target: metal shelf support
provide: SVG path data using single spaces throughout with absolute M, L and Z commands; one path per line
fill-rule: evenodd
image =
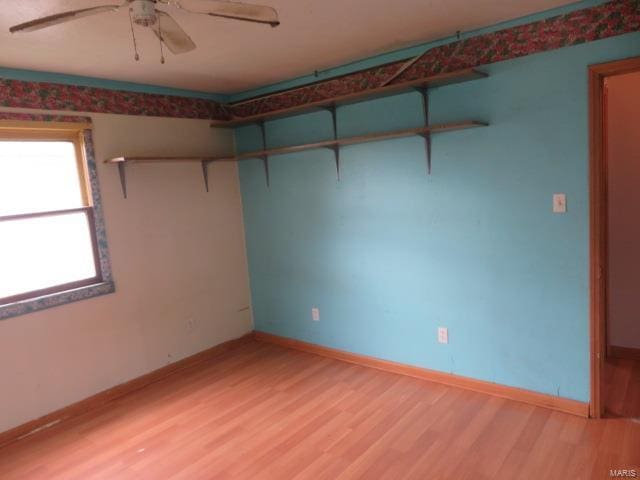
M 424 122 L 425 127 L 430 127 L 429 112 L 429 93 L 427 87 L 416 87 L 415 90 L 421 94 L 423 106 Z M 431 153 L 431 131 L 427 131 L 421 135 L 425 141 L 426 166 L 427 170 L 427 175 L 431 175 L 432 168 Z
M 204 160 L 202 161 L 201 162 L 202 172 L 205 186 L 206 192 L 209 192 L 209 181 L 208 168 L 211 161 Z
M 262 159 L 263 163 L 266 180 L 266 184 L 268 189 L 270 186 L 269 163 L 268 155 L 262 155 L 260 158 Z M 258 121 L 258 125 L 261 131 L 262 143 L 263 150 L 267 150 L 266 129 L 264 121 Z
M 337 115 L 337 106 L 335 104 L 322 108 L 330 113 L 332 117 L 333 132 L 333 136 L 334 140 L 338 140 Z M 337 180 L 340 181 L 340 145 L 333 145 L 335 146 L 326 147 L 334 152 L 335 164 L 336 166 Z
M 125 162 L 119 162 L 118 165 L 118 170 L 123 197 L 126 199 L 127 197 L 126 172 L 125 174 Z

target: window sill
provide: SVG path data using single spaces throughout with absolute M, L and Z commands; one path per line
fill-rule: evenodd
M 26 314 L 45 309 L 99 296 L 115 292 L 115 286 L 113 281 L 106 281 L 74 289 L 64 291 L 0 305 L 0 320 Z

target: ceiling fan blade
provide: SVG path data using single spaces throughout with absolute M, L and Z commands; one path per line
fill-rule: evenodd
M 170 51 L 175 54 L 185 53 L 195 49 L 196 45 L 189 36 L 170 15 L 160 10 L 156 10 L 158 21 L 153 28 L 154 33 L 162 40 Z
M 186 6 L 184 1 L 178 0 L 169 3 L 192 13 L 205 14 L 210 16 L 226 18 L 259 23 L 268 24 L 275 28 L 280 24 L 277 11 L 273 8 L 268 6 L 248 4 L 238 2 L 222 0 L 201 0 L 205 6 L 200 10 L 191 9 Z
M 101 6 L 65 12 L 44 17 L 12 26 L 10 29 L 10 33 L 21 32 L 30 32 L 69 21 L 109 11 L 116 12 L 122 5 L 104 5 L 106 6 Z

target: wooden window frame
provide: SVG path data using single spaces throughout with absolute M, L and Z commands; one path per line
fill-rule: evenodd
M 84 139 L 84 130 L 91 126 L 81 123 L 47 122 L 25 121 L 27 122 L 0 122 L 0 141 L 60 141 L 71 142 L 74 147 L 79 183 L 80 183 L 83 206 L 68 209 L 50 210 L 0 216 L 0 222 L 34 218 L 42 218 L 67 215 L 77 213 L 82 213 L 86 215 L 89 231 L 96 275 L 92 277 L 25 292 L 0 298 L 0 307 L 18 302 L 30 300 L 45 296 L 100 284 L 104 281 L 97 235 L 95 212 Z

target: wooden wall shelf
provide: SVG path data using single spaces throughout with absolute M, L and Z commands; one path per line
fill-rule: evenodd
M 106 160 L 105 163 L 117 164 L 124 198 L 127 197 L 125 166 L 131 163 L 184 162 L 200 162 L 206 190 L 209 191 L 208 168 L 210 163 L 218 161 L 239 161 L 258 157 L 263 163 L 267 186 L 269 186 L 269 156 L 292 153 L 324 148 L 332 150 L 334 154 L 337 176 L 340 181 L 340 151 L 341 147 L 369 142 L 386 140 L 417 135 L 424 138 L 427 174 L 431 174 L 431 135 L 443 132 L 486 126 L 483 122 L 471 120 L 451 123 L 432 125 L 429 120 L 429 88 L 443 86 L 487 77 L 489 74 L 473 69 L 466 69 L 458 71 L 384 86 L 352 94 L 340 96 L 329 99 L 258 115 L 236 118 L 229 121 L 213 121 L 211 127 L 235 127 L 254 123 L 260 127 L 262 143 L 261 150 L 227 156 L 180 157 L 158 156 L 125 156 Z M 337 110 L 339 106 L 407 92 L 413 90 L 419 92 L 422 98 L 424 126 L 415 128 L 363 135 L 345 138 L 338 138 Z M 274 148 L 267 148 L 267 139 L 265 121 L 278 118 L 305 113 L 314 110 L 327 110 L 331 115 L 333 130 L 333 139 L 317 142 Z M 240 105 L 244 102 L 237 102 L 232 105 Z
M 248 152 L 228 157 L 219 157 L 214 160 L 240 161 L 253 158 L 294 153 L 308 150 L 325 148 L 330 149 L 337 147 L 346 146 L 413 136 L 422 136 L 430 133 L 431 134 L 487 126 L 487 124 L 482 122 L 469 120 L 461 122 L 433 125 L 429 127 L 422 127 L 370 134 L 303 144 L 261 150 Z
M 179 156 L 124 156 L 122 157 L 117 157 L 105 160 L 104 163 L 110 164 L 131 163 L 184 163 L 208 161 L 220 160 L 222 157 L 201 156 L 197 157 Z
M 328 100 L 322 100 L 302 105 L 274 111 L 268 113 L 236 118 L 224 121 L 218 120 L 211 122 L 211 127 L 226 128 L 235 127 L 314 111 L 347 104 L 355 103 L 382 97 L 404 93 L 418 89 L 424 89 L 448 85 L 484 78 L 489 75 L 484 72 L 471 68 L 454 72 L 425 77 L 410 81 L 393 84 L 356 93 L 335 97 Z M 234 106 L 242 105 L 246 100 L 230 104 Z
M 434 134 L 487 126 L 487 123 L 471 120 L 460 122 L 437 124 L 426 127 L 422 127 L 370 134 L 309 143 L 254 151 L 228 156 L 201 156 L 197 157 L 151 156 L 123 156 L 105 160 L 104 163 L 118 165 L 122 190 L 126 199 L 127 195 L 125 165 L 130 164 L 169 163 L 184 163 L 197 162 L 201 164 L 206 191 L 209 192 L 208 175 L 208 167 L 210 163 L 224 161 L 240 161 L 258 158 L 265 160 L 265 172 L 268 180 L 268 164 L 266 160 L 269 156 L 295 153 L 309 150 L 326 148 L 334 151 L 337 155 L 340 147 L 365 143 L 415 136 L 421 136 L 426 138 Z M 339 179 L 339 164 L 337 160 L 336 166 Z
M 259 150 L 228 156 L 203 156 L 199 157 L 161 156 L 124 156 L 105 160 L 104 163 L 115 164 L 144 163 L 166 163 L 170 162 L 177 163 L 226 161 L 238 161 L 261 157 L 294 153 L 314 149 L 329 148 L 335 146 L 345 146 L 412 136 L 421 136 L 429 133 L 433 134 L 465 129 L 489 126 L 484 122 L 470 120 L 459 122 L 433 125 L 429 127 L 422 127 L 370 134 L 331 140 Z

